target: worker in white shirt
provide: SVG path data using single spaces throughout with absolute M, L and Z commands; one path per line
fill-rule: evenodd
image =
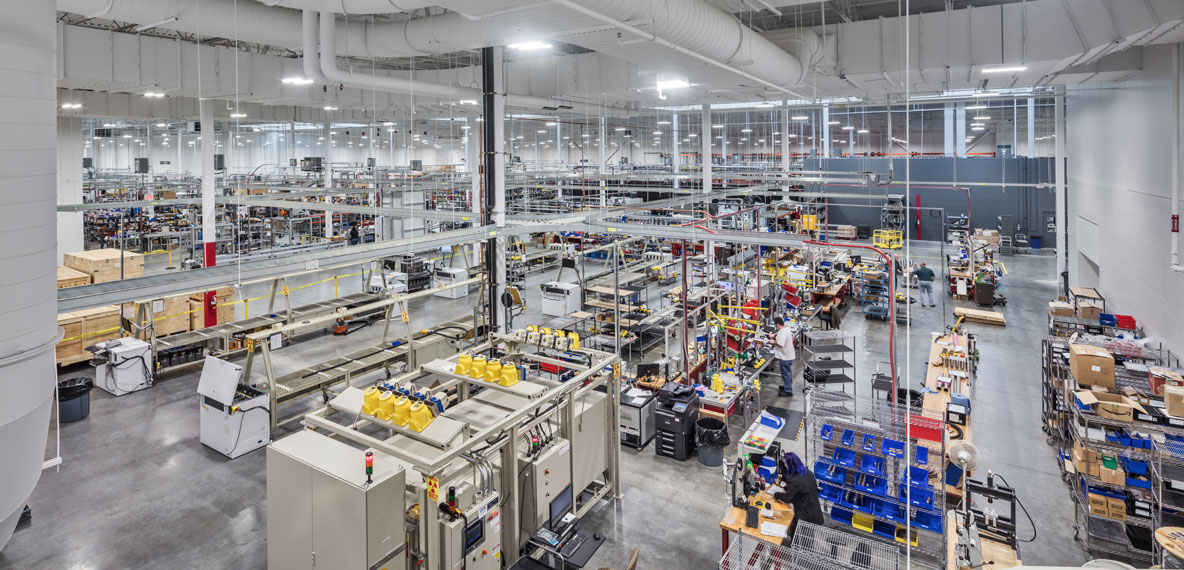
M 788 397 L 793 397 L 793 362 L 796 356 L 793 340 L 793 332 L 782 317 L 775 317 L 774 322 L 778 328 L 773 339 L 774 351 L 775 355 L 779 361 L 782 384 L 779 390 L 779 396 Z

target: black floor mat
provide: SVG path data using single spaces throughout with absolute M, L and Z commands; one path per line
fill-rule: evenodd
M 800 436 L 804 423 L 804 415 L 801 411 L 790 410 L 783 408 L 770 406 L 765 409 L 771 414 L 780 417 L 786 420 L 779 437 L 790 440 L 797 441 Z

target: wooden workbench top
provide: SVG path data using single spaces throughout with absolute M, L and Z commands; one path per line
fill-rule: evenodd
M 765 522 L 772 522 L 789 527 L 793 520 L 794 514 L 792 505 L 787 505 L 773 499 L 769 493 L 762 492 L 751 498 L 750 503 L 757 500 L 766 501 L 773 505 L 773 518 L 760 517 L 757 528 L 746 527 L 746 510 L 731 505 L 720 522 L 720 528 L 727 531 L 741 533 L 763 540 L 779 544 L 784 537 L 761 535 L 759 524 Z

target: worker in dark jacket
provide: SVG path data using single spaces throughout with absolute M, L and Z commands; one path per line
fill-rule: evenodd
M 793 506 L 794 517 L 788 531 L 787 541 L 792 540 L 799 521 L 804 521 L 822 526 L 825 521 L 818 497 L 818 485 L 814 476 L 805 466 L 796 453 L 790 452 L 785 455 L 784 460 L 785 475 L 784 480 L 784 490 L 773 495 L 776 500 Z
M 350 229 L 349 236 L 349 241 L 350 245 L 357 245 L 361 240 L 357 225 L 355 225 Z

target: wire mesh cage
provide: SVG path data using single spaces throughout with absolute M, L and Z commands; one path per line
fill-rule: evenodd
M 898 550 L 893 546 L 874 540 L 807 522 L 799 522 L 791 545 L 791 568 L 806 570 L 898 570 L 900 563 Z
M 775 544 L 740 532 L 736 534 L 736 539 L 730 543 L 729 547 L 719 562 L 718 570 L 791 570 L 791 561 L 790 548 L 779 544 Z

